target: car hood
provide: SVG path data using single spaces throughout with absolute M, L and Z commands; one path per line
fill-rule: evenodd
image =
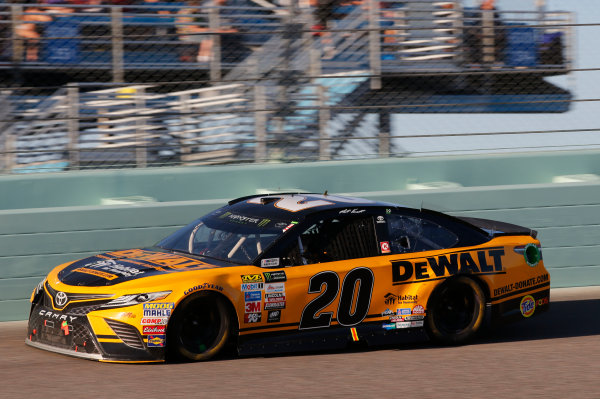
M 109 286 L 136 279 L 149 277 L 164 274 L 229 266 L 234 266 L 233 264 L 219 262 L 215 264 L 212 259 L 197 258 L 169 252 L 145 249 L 131 249 L 104 253 L 73 262 L 58 272 L 58 278 L 64 284 L 76 286 Z

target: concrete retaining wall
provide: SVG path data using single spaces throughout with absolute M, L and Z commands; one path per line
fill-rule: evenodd
M 565 153 L 506 156 L 417 159 L 394 159 L 353 162 L 327 162 L 304 164 L 279 164 L 86 172 L 0 177 L 0 321 L 26 319 L 28 311 L 28 298 L 33 288 L 51 268 L 61 263 L 103 251 L 151 245 L 178 228 L 235 197 L 266 191 L 294 189 L 315 192 L 343 193 L 418 207 L 422 206 L 459 215 L 489 218 L 518 224 L 537 229 L 543 246 L 544 259 L 552 277 L 552 287 L 600 285 L 600 177 L 600 152 Z M 408 190 L 419 186 L 438 187 L 433 189 Z

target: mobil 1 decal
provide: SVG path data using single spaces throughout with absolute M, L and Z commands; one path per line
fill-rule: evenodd
M 423 281 L 446 277 L 451 275 L 468 273 L 475 274 L 500 274 L 505 273 L 502 262 L 505 255 L 504 247 L 495 247 L 472 251 L 462 251 L 430 257 L 391 261 L 392 267 L 392 279 L 394 285 Z
M 338 274 L 332 271 L 323 271 L 309 278 L 308 294 L 319 294 L 306 305 L 302 313 L 299 329 L 308 329 L 330 327 L 335 312 L 323 312 L 321 311 L 335 301 L 339 294 L 339 301 L 336 315 L 338 323 L 343 326 L 352 326 L 360 323 L 368 314 L 373 289 L 374 279 L 373 271 L 365 267 L 359 267 L 349 271 L 346 275 L 340 289 L 340 280 Z

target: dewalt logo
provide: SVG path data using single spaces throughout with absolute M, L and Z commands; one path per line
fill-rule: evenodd
M 392 279 L 394 285 L 406 282 L 422 281 L 444 277 L 451 275 L 468 273 L 477 274 L 488 274 L 503 273 L 504 271 L 502 260 L 505 255 L 504 248 L 488 248 L 490 249 L 475 251 L 462 251 L 446 255 L 442 255 L 435 257 L 429 257 L 412 261 L 406 260 L 391 261 L 392 267 Z

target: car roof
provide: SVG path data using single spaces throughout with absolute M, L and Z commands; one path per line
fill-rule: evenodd
M 417 209 L 396 204 L 342 195 L 335 195 L 307 193 L 277 193 L 242 197 L 230 201 L 228 206 L 221 208 L 217 212 L 227 212 L 238 213 L 245 216 L 251 216 L 284 221 L 299 222 L 304 220 L 308 217 L 326 212 L 336 211 L 340 214 L 345 213 L 349 215 L 362 213 L 361 210 L 371 209 L 395 213 L 399 212 L 415 215 L 427 215 L 427 219 L 432 220 L 436 223 L 453 231 L 460 239 L 459 246 L 477 245 L 488 240 L 492 237 L 477 226 L 448 214 L 423 208 Z
M 350 209 L 357 208 L 405 208 L 397 204 L 341 195 L 337 195 L 306 193 L 282 193 L 280 194 L 269 194 L 255 195 L 237 198 L 229 202 L 229 211 L 283 219 L 296 218 L 301 219 L 311 214 L 318 213 L 325 211 Z

